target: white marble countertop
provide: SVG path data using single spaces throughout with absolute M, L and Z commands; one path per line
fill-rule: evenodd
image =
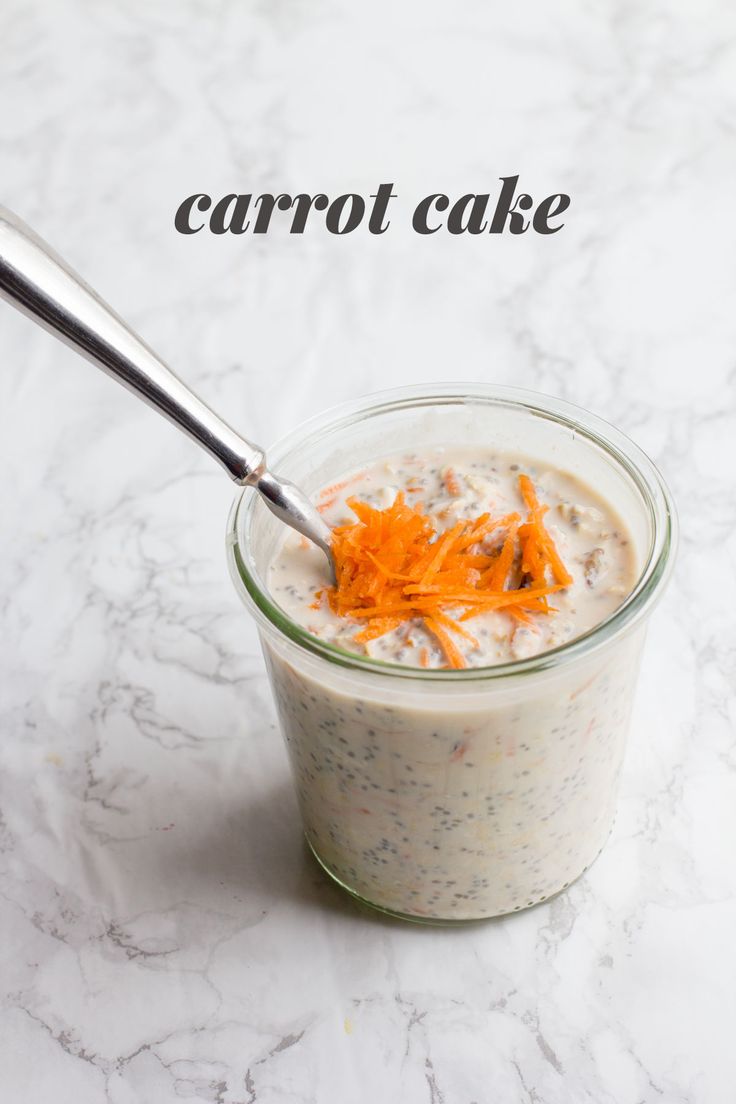
M 620 425 L 660 462 L 679 502 L 683 533 L 677 576 L 651 627 L 613 839 L 590 872 L 562 896 L 525 914 L 460 930 L 419 929 L 361 911 L 327 882 L 307 856 L 255 632 L 225 573 L 223 532 L 232 486 L 203 454 L 110 381 L 5 306 L 0 309 L 0 384 L 2 644 L 0 648 L 1 965 L 0 1096 L 11 1104 L 337 1103 L 404 1100 L 409 1104 L 726 1104 L 735 1098 L 736 755 L 733 738 L 736 641 L 736 338 L 734 242 L 736 14 L 725 2 L 504 5 L 477 3 L 226 2 L 6 0 L 0 12 L 1 199 L 38 228 L 231 422 L 266 444 L 324 405 L 392 384 L 465 378 L 528 386 L 574 400 Z M 173 231 L 173 210 L 192 191 L 369 191 L 385 180 L 397 185 L 397 226 L 384 236 L 181 237 Z M 566 229 L 550 238 L 418 238 L 400 213 L 429 191 L 494 191 L 499 176 L 517 173 L 532 193 L 571 193 Z

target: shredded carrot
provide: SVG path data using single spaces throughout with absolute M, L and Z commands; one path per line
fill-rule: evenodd
M 478 647 L 478 640 L 474 637 L 455 621 L 439 610 L 435 610 L 433 614 L 433 619 L 444 627 L 458 634 L 471 643 L 474 647 Z
M 454 497 L 459 497 L 462 493 L 462 489 L 458 480 L 452 468 L 447 468 L 443 476 L 443 481 L 448 493 Z
M 546 562 L 550 567 L 556 582 L 568 586 L 574 581 L 561 560 L 551 537 L 544 526 L 542 519 L 548 508 L 540 505 L 531 479 L 526 475 L 522 474 L 519 478 L 519 487 L 526 506 L 529 511 L 529 524 L 534 534 L 534 539 L 540 551 L 537 553 L 546 557 Z
M 381 636 L 397 627 L 405 618 L 398 616 L 393 617 L 379 618 L 373 618 L 368 626 L 355 636 L 355 640 L 360 643 L 366 643 Z
M 425 623 L 428 629 L 436 636 L 444 651 L 450 667 L 457 669 L 463 668 L 466 666 L 464 658 L 462 654 L 451 639 L 447 631 L 434 619 L 430 617 L 425 617 Z
M 323 501 L 317 504 L 317 510 L 321 513 L 325 512 L 337 502 L 337 496 L 333 496 L 333 497 L 325 501 Z
M 508 606 L 505 612 L 512 616 L 513 619 L 521 623 L 528 624 L 534 622 L 528 612 L 516 606 Z
M 520 517 L 514 513 L 509 519 L 506 537 L 498 559 L 491 569 L 488 585 L 491 590 L 500 591 L 504 589 L 509 571 L 512 565 L 516 550 L 516 539 Z
M 354 497 L 347 500 L 358 521 L 333 529 L 333 550 L 338 584 L 325 590 L 332 611 L 363 623 L 354 640 L 364 644 L 393 630 L 406 621 L 422 622 L 426 630 L 439 642 L 449 668 L 466 667 L 465 657 L 452 636 L 457 636 L 475 648 L 478 641 L 460 624 L 487 610 L 502 610 L 521 623 L 533 622 L 533 614 L 546 615 L 553 611 L 546 598 L 570 585 L 572 581 L 543 522 L 547 506 L 541 506 L 529 476 L 519 476 L 519 490 L 528 514 L 523 522 L 519 512 L 495 519 L 486 513 L 476 518 L 460 520 L 438 535 L 431 520 L 416 506 L 408 506 L 401 491 L 391 506 L 381 511 Z M 429 649 L 420 650 L 420 665 L 429 666 Z M 447 488 L 457 478 L 450 468 L 443 477 Z M 489 546 L 483 543 L 493 533 Z
M 359 482 L 366 477 L 367 472 L 361 472 L 339 482 L 333 484 L 323 489 L 320 493 L 320 498 L 322 499 L 335 496 L 341 491 L 355 482 Z

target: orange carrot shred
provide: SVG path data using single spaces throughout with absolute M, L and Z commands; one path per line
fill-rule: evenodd
M 574 581 L 562 562 L 552 539 L 543 523 L 543 517 L 548 508 L 540 505 L 531 479 L 523 473 L 519 477 L 519 487 L 522 497 L 529 512 L 529 524 L 533 537 L 534 545 L 532 550 L 535 564 L 541 559 L 549 566 L 556 582 L 568 586 Z
M 478 640 L 474 637 L 455 621 L 439 610 L 435 610 L 433 614 L 433 619 L 443 626 L 455 632 L 471 643 L 474 647 L 478 647 Z
M 493 567 L 488 583 L 489 590 L 502 591 L 506 583 L 509 571 L 512 565 L 515 553 L 516 539 L 519 522 L 519 516 L 514 514 L 510 516 L 506 537 L 500 554 L 496 563 Z
M 425 623 L 429 629 L 438 639 L 444 651 L 450 667 L 457 669 L 464 668 L 466 665 L 463 655 L 452 641 L 448 633 L 434 618 L 426 617 Z
M 458 480 L 452 468 L 447 468 L 443 476 L 443 481 L 448 493 L 454 497 L 459 497 L 462 493 L 462 489 Z
M 333 550 L 338 584 L 325 591 L 332 612 L 363 623 L 354 639 L 365 644 L 409 621 L 421 624 L 440 643 L 448 667 L 459 669 L 466 666 L 465 656 L 452 637 L 456 635 L 471 647 L 478 647 L 477 640 L 460 624 L 486 610 L 503 610 L 515 620 L 526 623 L 554 611 L 546 597 L 568 586 L 572 580 L 543 522 L 547 507 L 540 504 L 529 476 L 519 476 L 519 489 L 528 514 L 524 522 L 518 512 L 494 519 L 488 512 L 477 517 L 459 520 L 439 536 L 430 518 L 423 514 L 418 505 L 410 506 L 400 491 L 390 507 L 380 510 L 352 496 L 347 502 L 358 521 L 338 526 L 333 531 Z M 445 486 L 456 485 L 458 495 L 462 491 L 451 468 L 444 473 Z M 421 666 L 429 666 L 430 650 L 422 648 L 419 660 Z M 485 539 L 495 532 L 493 551 L 486 551 Z M 332 492 L 343 487 L 337 484 L 327 490 Z
M 366 477 L 367 472 L 361 472 L 341 481 L 333 484 L 323 489 L 320 493 L 320 498 L 332 497 L 336 495 L 354 482 L 360 481 Z

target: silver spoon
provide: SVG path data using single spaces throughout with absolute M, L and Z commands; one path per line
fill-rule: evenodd
M 0 207 L 0 295 L 158 410 L 214 457 L 237 484 L 255 487 L 275 516 L 319 546 L 326 555 L 334 579 L 334 563 L 331 551 L 331 531 L 307 496 L 289 481 L 279 478 L 268 470 L 264 451 L 239 435 L 188 388 L 104 302 L 33 230 L 7 209 Z

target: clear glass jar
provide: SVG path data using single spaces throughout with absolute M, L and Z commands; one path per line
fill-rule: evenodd
M 235 586 L 256 620 L 294 776 L 307 840 L 322 867 L 346 890 L 375 907 L 407 919 L 443 923 L 495 916 L 533 905 L 564 889 L 591 864 L 609 836 L 646 623 L 673 565 L 677 521 L 671 497 L 654 465 L 628 438 L 600 419 L 565 402 L 535 393 L 475 384 L 453 384 L 384 392 L 334 409 L 300 427 L 268 452 L 272 468 L 312 493 L 354 468 L 400 451 L 419 451 L 435 446 L 491 447 L 545 462 L 581 478 L 607 500 L 627 526 L 637 554 L 638 582 L 614 614 L 575 640 L 538 656 L 490 667 L 458 670 L 418 670 L 355 655 L 310 635 L 272 602 L 266 584 L 267 570 L 284 530 L 253 491 L 243 491 L 232 506 L 227 535 L 228 559 Z

